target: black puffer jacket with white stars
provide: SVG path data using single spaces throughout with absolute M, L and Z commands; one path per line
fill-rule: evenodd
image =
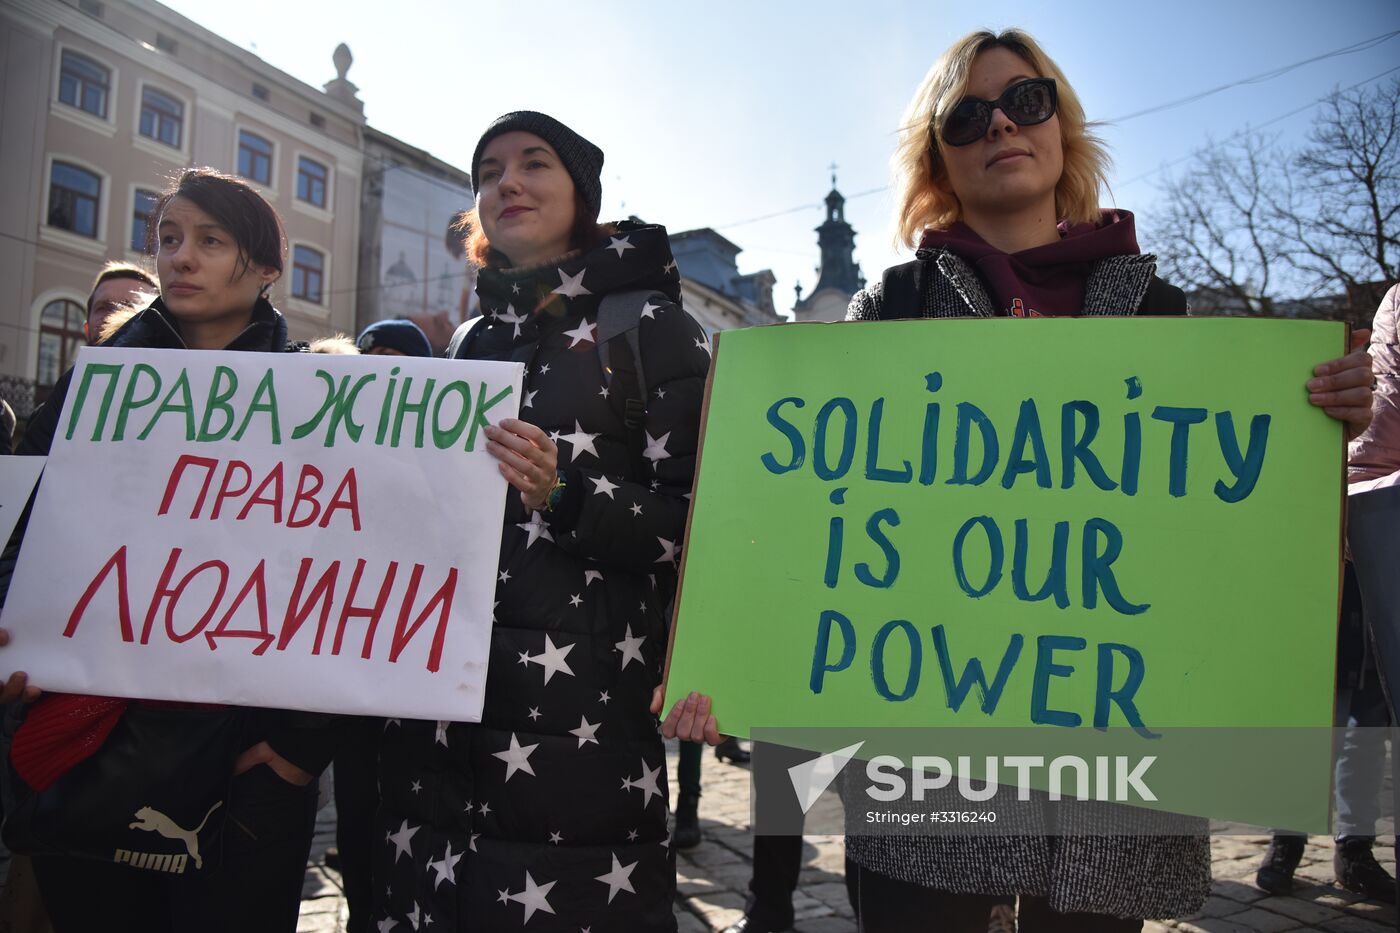
M 679 305 L 679 279 L 663 227 L 623 223 L 605 246 L 531 270 L 482 270 L 477 289 L 487 316 L 464 343 L 461 355 L 526 363 L 521 417 L 552 433 L 568 486 L 554 512 L 527 514 L 515 492 L 507 497 L 483 721 L 478 723 L 387 722 L 381 754 L 381 820 L 385 839 L 379 865 L 380 929 L 673 931 L 674 862 L 666 827 L 668 797 L 664 748 L 647 705 L 664 663 L 670 601 L 694 473 L 701 405 L 710 352 L 704 331 Z M 648 393 L 642 451 L 629 439 L 616 392 L 594 341 L 600 298 L 613 291 L 657 291 L 642 311 L 638 334 Z

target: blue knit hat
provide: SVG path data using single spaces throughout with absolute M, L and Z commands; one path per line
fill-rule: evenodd
M 358 337 L 357 346 L 361 353 L 366 353 L 377 347 L 384 347 L 396 350 L 407 356 L 430 357 L 434 355 L 429 341 L 424 333 L 414 322 L 405 319 L 382 320 L 368 326 Z

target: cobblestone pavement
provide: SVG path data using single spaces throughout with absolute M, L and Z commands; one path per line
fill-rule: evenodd
M 1291 933 L 1295 931 L 1325 931 L 1329 933 L 1388 933 L 1397 929 L 1396 908 L 1367 901 L 1332 884 L 1332 841 L 1314 836 L 1298 870 L 1295 896 L 1273 897 L 1255 887 L 1252 879 L 1268 843 L 1265 836 L 1225 836 L 1212 840 L 1213 880 L 1211 896 L 1198 917 L 1146 924 L 1147 933 Z M 704 757 L 701 817 L 704 840 L 698 847 L 679 853 L 677 915 L 680 933 L 705 933 L 722 929 L 742 916 L 751 862 L 748 770 L 719 762 L 707 751 Z M 794 901 L 797 933 L 855 933 L 856 926 L 843 881 L 843 843 L 840 836 L 809 836 L 804 840 L 802 877 Z M 347 913 L 338 873 L 324 866 L 324 852 L 334 839 L 334 810 L 328 806 L 320 815 L 312 857 L 307 869 L 299 933 L 342 933 Z M 1394 853 L 1387 837 L 1375 850 L 1378 860 L 1394 873 Z M 671 744 L 671 774 L 675 774 L 675 749 Z

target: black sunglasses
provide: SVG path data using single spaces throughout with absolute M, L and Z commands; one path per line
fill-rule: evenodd
M 1032 126 L 1045 122 L 1056 113 L 1057 93 L 1055 80 L 1051 78 L 1034 78 L 1019 82 L 1007 88 L 997 100 L 989 101 L 969 96 L 962 99 L 945 119 L 941 132 L 944 142 L 955 147 L 971 144 L 984 135 L 990 126 L 994 109 L 999 109 L 1014 123 L 1020 126 Z

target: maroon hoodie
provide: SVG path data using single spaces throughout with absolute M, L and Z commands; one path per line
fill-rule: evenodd
M 988 288 L 989 297 L 1000 314 L 1017 317 L 1076 316 L 1083 312 L 1085 283 L 1093 263 L 1106 257 L 1139 254 L 1131 212 L 1104 210 L 1101 224 L 1060 225 L 1059 241 L 1008 255 L 989 244 L 960 220 L 945 230 L 926 230 L 921 238 L 920 249 L 940 248 L 948 250 L 968 262 Z

